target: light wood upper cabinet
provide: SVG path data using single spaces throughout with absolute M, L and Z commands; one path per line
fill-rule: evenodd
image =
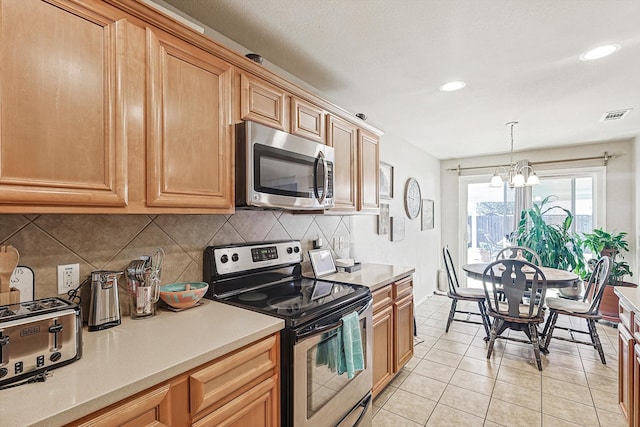
M 379 138 L 373 133 L 360 129 L 358 133 L 358 140 L 359 160 L 358 164 L 359 170 L 359 182 L 360 196 L 358 210 L 364 212 L 379 213 Z
M 289 121 L 288 96 L 285 91 L 274 86 L 258 78 L 242 72 L 240 76 L 240 119 L 254 121 L 288 132 L 289 130 Z
M 331 212 L 350 213 L 358 212 L 373 213 L 379 213 L 379 140 L 378 136 L 368 131 L 359 128 L 354 124 L 329 114 L 327 129 L 327 145 L 333 146 L 335 151 L 334 180 L 334 195 L 335 205 Z
M 127 202 L 127 143 L 123 104 L 126 95 L 123 90 L 126 23 L 109 9 L 97 4 L 75 9 L 73 4 L 66 3 L 64 8 L 37 0 L 0 2 L 0 196 L 4 204 L 61 204 L 75 206 L 125 206 Z
M 358 197 L 358 128 L 353 124 L 337 117 L 330 115 L 328 119 L 327 144 L 335 149 L 334 178 L 334 207 L 331 211 L 350 212 L 355 212 L 357 209 Z
M 295 97 L 291 97 L 291 133 L 297 135 L 310 139 L 326 145 L 326 133 L 325 117 L 326 115 L 324 110 L 316 106 Z
M 231 208 L 232 204 L 230 111 L 231 107 L 231 66 L 225 62 L 164 32 L 147 29 L 147 122 L 147 205 L 152 206 L 221 208 Z

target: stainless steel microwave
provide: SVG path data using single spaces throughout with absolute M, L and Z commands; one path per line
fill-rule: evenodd
M 334 167 L 334 148 L 253 122 L 246 121 L 236 125 L 236 208 L 246 207 L 273 208 L 291 210 L 323 210 L 334 207 L 333 185 Z

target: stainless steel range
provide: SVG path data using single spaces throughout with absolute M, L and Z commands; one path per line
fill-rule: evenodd
M 59 298 L 47 298 L 38 300 L 4 306 L 0 306 L 0 385 L 20 380 L 41 372 L 65 365 L 79 359 L 82 354 L 82 319 L 79 306 Z
M 301 273 L 302 249 L 299 240 L 207 247 L 204 254 L 204 280 L 210 284 L 206 298 L 285 319 L 285 328 L 281 333 L 281 406 L 282 426 L 365 426 L 371 423 L 372 351 L 372 298 L 368 287 L 303 277 Z M 325 350 L 341 341 L 342 317 L 357 311 L 364 355 L 364 369 L 356 372 L 352 378 L 336 369 L 334 361 L 325 356 Z

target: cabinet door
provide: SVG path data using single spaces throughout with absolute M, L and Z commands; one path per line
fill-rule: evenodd
M 0 201 L 10 204 L 88 206 L 125 206 L 127 202 L 126 144 L 123 107 L 125 94 L 123 90 L 125 47 L 125 20 L 116 22 L 116 12 L 98 1 L 82 7 L 65 2 L 63 7 L 37 0 L 18 1 L 4 1 L 0 3 L 0 151 Z
M 257 122 L 288 132 L 289 130 L 287 99 L 288 97 L 285 91 L 267 83 L 257 78 L 243 73 L 240 77 L 241 94 L 240 103 L 240 118 L 244 120 L 249 120 Z
M 360 129 L 358 133 L 359 169 L 359 184 L 360 194 L 358 210 L 364 212 L 379 213 L 379 139 L 376 135 Z
M 413 298 L 412 294 L 394 303 L 395 333 L 395 342 L 394 373 L 396 373 L 413 357 L 413 338 L 414 334 L 413 321 L 414 317 Z
M 619 335 L 618 372 L 619 376 L 618 381 L 619 392 L 618 394 L 620 407 L 630 424 L 633 422 L 633 373 L 634 357 L 633 350 L 634 342 L 633 338 L 627 329 L 622 325 L 619 326 Z
M 194 427 L 242 427 L 246 426 L 259 427 L 272 427 L 279 426 L 278 387 L 277 376 L 265 381 L 201 419 L 193 424 Z
M 231 84 L 232 66 L 214 56 L 159 30 L 147 29 L 147 62 L 148 66 L 147 91 L 147 206 L 232 209 L 233 196 L 231 173 L 232 155 L 230 115 Z
M 294 97 L 291 98 L 291 133 L 297 135 L 325 144 L 326 142 L 326 136 L 325 113 L 323 109 Z
M 633 389 L 632 393 L 633 401 L 633 418 L 633 424 L 629 419 L 629 424 L 633 426 L 640 426 L 640 345 L 635 343 L 634 348 L 633 378 Z
M 328 122 L 327 145 L 332 146 L 335 151 L 334 178 L 334 198 L 335 204 L 333 210 L 351 212 L 356 211 L 357 207 L 358 193 L 357 189 L 358 183 L 358 168 L 357 163 L 358 159 L 357 150 L 357 126 L 333 116 L 329 116 Z
M 394 363 L 393 359 L 394 353 L 394 340 L 393 336 L 394 332 L 393 321 L 393 306 L 388 307 L 373 315 L 373 383 L 372 392 L 374 399 L 391 380 L 394 374 Z
M 71 424 L 80 427 L 88 427 L 145 426 L 151 425 L 156 426 L 172 426 L 170 398 L 170 384 L 165 384 L 163 386 L 147 391 L 136 397 L 126 400 L 122 403 L 116 405 L 106 412 L 100 415 L 91 417 L 87 420 L 79 424 Z

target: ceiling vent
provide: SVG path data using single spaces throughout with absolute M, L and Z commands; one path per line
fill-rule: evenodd
M 603 115 L 600 121 L 605 121 L 616 120 L 624 118 L 632 109 L 622 109 L 624 110 L 620 110 L 612 111 L 608 112 Z

